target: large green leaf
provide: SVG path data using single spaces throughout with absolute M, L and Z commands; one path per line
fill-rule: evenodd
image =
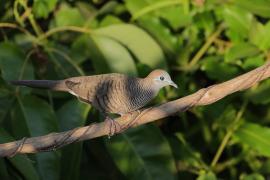
M 119 42 L 128 48 L 131 52 L 140 62 L 149 66 L 152 68 L 160 68 L 167 69 L 167 65 L 166 60 L 161 48 L 160 47 L 148 34 L 141 29 L 133 25 L 129 24 L 118 24 L 120 25 L 115 25 L 109 26 L 95 30 L 95 33 L 99 35 L 105 36 L 113 39 Z
M 36 171 L 33 164 L 30 159 L 28 159 L 26 155 L 17 155 L 15 156 L 7 159 L 13 167 L 15 167 L 17 172 L 19 173 L 21 178 L 27 180 L 35 180 L 39 179 L 38 173 Z M 0 143 L 5 143 L 10 142 L 15 140 L 12 136 L 8 134 L 8 132 L 1 127 L 0 130 Z M 1 167 L 0 165 L 1 170 L 0 171 L 0 175 L 1 179 L 5 179 L 5 176 L 2 174 L 4 170 L 2 165 Z M 6 162 L 6 168 L 10 168 L 8 164 Z M 11 175 L 6 178 L 11 177 L 12 177 L 12 175 Z M 0 159 L 3 160 L 5 159 Z M 14 171 L 13 173 L 15 173 Z M 11 172 L 12 174 L 12 171 Z
M 69 101 L 62 106 L 58 111 L 57 114 L 59 121 L 60 127 L 59 127 L 61 131 L 65 131 L 79 127 L 84 125 L 86 120 L 87 115 L 89 111 L 90 106 L 77 100 L 78 99 L 74 99 L 74 100 Z M 80 142 L 68 146 L 63 148 L 62 150 L 61 163 L 61 179 L 70 180 L 74 180 L 79 179 L 80 175 L 81 158 L 82 148 L 82 142 Z
M 222 57 L 215 56 L 211 56 L 204 59 L 203 60 L 203 61 L 201 69 L 206 72 L 207 76 L 212 79 L 217 80 L 226 80 L 232 78 L 238 74 L 238 68 L 229 64 L 224 63 L 220 58 Z
M 245 58 L 248 57 L 253 56 L 259 53 L 259 49 L 255 46 L 249 43 L 238 43 L 231 47 L 227 52 L 225 56 L 225 61 L 228 62 L 232 62 L 241 58 Z
M 158 128 L 152 125 L 148 125 L 133 129 L 130 129 L 127 133 L 118 135 L 113 137 L 107 141 L 107 145 L 111 154 L 117 165 L 123 174 L 129 179 L 168 179 L 175 179 L 176 169 L 173 159 L 172 153 L 169 144 L 160 132 Z
M 26 60 L 26 54 L 24 54 L 20 47 L 19 47 L 15 44 L 8 42 L 3 42 L 1 43 L 0 44 L 0 67 L 2 76 L 4 80 L 8 81 L 12 80 L 16 80 L 21 77 L 21 78 L 28 79 L 32 79 L 33 77 L 33 70 L 32 65 L 28 63 L 24 66 L 24 64 Z
M 270 32 L 270 21 L 269 21 L 264 25 L 258 22 L 255 23 L 251 30 L 249 35 L 250 41 L 260 48 L 260 49 L 265 51 L 269 49 L 270 47 L 270 37 L 268 36 Z
M 80 57 L 81 59 L 85 58 L 90 57 L 92 61 L 93 65 L 95 69 L 98 73 L 117 72 L 120 73 L 136 75 L 136 69 L 134 61 L 132 57 L 126 48 L 116 41 L 110 38 L 102 36 L 95 36 L 95 35 L 90 37 L 87 35 L 83 35 L 77 39 L 74 45 L 74 48 L 78 49 L 82 49 L 79 51 L 83 51 L 81 56 Z
M 238 39 L 239 40 L 245 38 L 249 37 L 248 36 L 249 28 L 250 30 L 253 21 L 253 17 L 251 13 L 250 13 L 244 9 L 240 8 L 236 6 L 226 6 L 224 9 L 224 19 L 227 24 L 228 24 L 229 28 L 229 34 L 231 33 L 230 37 L 233 37 L 232 34 L 236 34 Z
M 33 11 L 35 16 L 39 18 L 41 17 L 43 18 L 47 18 L 50 12 L 55 8 L 57 1 L 58 0 L 48 0 L 50 1 L 44 0 L 35 0 L 33 6 Z
M 254 0 L 250 1 L 244 0 L 234 0 L 233 2 L 238 5 L 246 9 L 255 14 L 263 17 L 268 18 L 270 17 L 270 1 L 268 0 Z
M 54 24 L 52 25 L 57 26 L 71 26 L 69 25 L 78 26 L 82 26 L 84 23 L 84 19 L 81 14 L 79 10 L 76 8 L 70 7 L 70 6 L 66 4 L 62 4 L 58 12 L 56 13 L 54 21 L 53 20 Z
M 270 140 L 269 142 L 270 136 L 270 130 L 268 127 L 264 127 L 254 123 L 246 123 L 248 122 L 244 123 L 235 131 L 234 136 L 235 137 L 240 141 L 238 142 L 245 144 L 249 146 L 253 149 L 256 150 L 261 154 L 269 157 L 270 155 Z
M 161 20 L 158 18 L 157 17 L 145 16 L 145 17 L 140 19 L 138 22 L 141 26 L 147 30 L 168 53 L 173 53 L 176 51 L 177 47 L 177 38 L 174 36 L 172 34 L 169 28 L 163 24 Z
M 18 97 L 18 104 L 13 108 L 12 112 L 13 116 L 12 121 L 12 129 L 17 138 L 21 138 L 25 136 L 36 136 L 45 135 L 57 131 L 57 124 L 56 117 L 52 109 L 45 101 L 33 96 L 25 96 L 23 97 Z M 55 180 L 59 179 L 60 166 L 59 162 L 60 160 L 59 153 L 54 151 L 55 152 L 49 152 L 39 153 L 35 155 L 36 164 L 40 175 L 41 179 L 48 179 Z
M 217 179 L 216 175 L 212 172 L 204 172 L 202 173 L 198 176 L 196 180 L 216 180 Z
M 134 20 L 139 19 L 147 15 L 149 15 L 153 17 L 159 17 L 163 19 L 175 30 L 176 30 L 181 27 L 188 25 L 191 21 L 191 15 L 188 11 L 188 5 L 187 1 L 171 0 L 126 0 L 125 2 L 128 9 L 132 15 L 132 19 Z

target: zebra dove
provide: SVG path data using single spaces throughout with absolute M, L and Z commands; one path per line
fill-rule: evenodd
M 171 79 L 170 75 L 166 71 L 162 70 L 153 70 L 147 77 L 143 78 L 138 78 L 116 73 L 88 76 L 74 77 L 62 80 L 23 80 L 11 81 L 12 84 L 26 86 L 36 88 L 44 88 L 57 91 L 61 91 L 68 92 L 73 95 L 77 96 L 80 100 L 91 104 L 103 114 L 106 115 L 106 120 L 108 119 L 113 122 L 108 115 L 110 113 L 122 115 L 135 111 L 143 107 L 157 95 L 159 91 L 162 87 L 170 85 L 176 88 L 178 87 Z

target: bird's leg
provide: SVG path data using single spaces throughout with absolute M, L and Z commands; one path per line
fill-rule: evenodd
M 110 126 L 109 128 L 109 132 L 108 136 L 109 138 L 115 134 L 116 133 L 122 132 L 121 131 L 122 127 L 121 126 L 119 123 L 110 117 L 108 116 L 106 116 L 105 121 L 106 122 L 108 122 Z

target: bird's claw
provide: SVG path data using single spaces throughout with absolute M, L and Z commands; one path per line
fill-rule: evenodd
M 108 122 L 109 124 L 109 132 L 108 137 L 110 140 L 111 135 L 112 137 L 113 135 L 118 133 L 121 132 L 122 128 L 120 124 L 118 122 L 107 116 L 105 120 L 105 122 Z

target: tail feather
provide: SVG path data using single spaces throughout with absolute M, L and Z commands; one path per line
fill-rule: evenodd
M 57 81 L 51 80 L 13 80 L 15 81 L 10 81 L 11 84 L 21 86 L 25 86 L 35 88 L 40 88 L 53 90 L 58 91 L 68 91 L 68 90 L 65 84 L 64 80 L 55 80 Z

